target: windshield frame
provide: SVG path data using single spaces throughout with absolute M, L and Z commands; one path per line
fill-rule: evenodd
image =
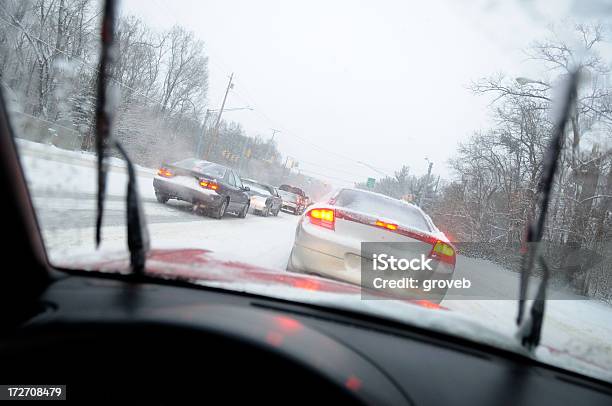
M 427 231 L 438 231 L 430 217 L 417 206 L 413 206 L 420 210 L 424 218 L 425 224 L 432 230 Z M 223 178 L 229 173 L 226 171 L 231 171 L 233 170 L 226 167 L 209 161 L 203 161 L 205 162 L 209 162 L 213 165 L 217 165 L 218 167 L 223 168 L 223 175 L 220 177 Z M 289 195 L 293 195 L 297 196 L 297 200 L 291 200 L 294 202 L 299 202 L 300 195 L 295 193 L 284 190 L 279 190 L 278 194 L 279 193 L 283 192 Z M 203 172 L 204 176 L 217 177 L 216 175 L 211 174 L 207 174 Z M 235 172 L 229 172 L 230 174 Z M 275 195 L 272 192 L 271 195 Z M 181 162 L 180 160 L 176 163 Z M 186 170 L 187 168 L 182 167 Z

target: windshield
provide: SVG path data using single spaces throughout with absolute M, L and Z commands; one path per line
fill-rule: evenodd
M 192 171 L 197 172 L 201 174 L 219 178 L 224 178 L 226 170 L 224 167 L 214 163 L 196 159 L 189 158 L 189 159 L 182 160 L 173 164 L 173 166 Z
M 539 286 L 546 286 L 543 328 L 530 354 L 539 360 L 612 381 L 612 79 L 612 32 L 610 8 L 595 0 L 557 2 L 552 0 L 377 2 L 336 1 L 284 2 L 269 0 L 194 1 L 124 0 L 119 3 L 112 36 L 101 37 L 103 0 L 29 1 L 0 2 L 0 84 L 49 259 L 56 266 L 97 269 L 109 258 L 130 259 L 126 221 L 133 221 L 138 195 L 156 263 L 170 262 L 154 269 L 168 278 L 195 271 L 203 284 L 353 309 L 511 349 L 524 345 L 517 337 L 520 303 L 528 316 Z M 136 186 L 127 197 L 128 176 L 126 156 L 133 163 Z M 250 191 L 267 196 L 275 187 L 282 199 L 250 199 Z M 214 258 L 226 265 L 217 273 L 202 258 Z M 171 261 L 193 264 L 182 269 Z M 186 248 L 200 251 L 185 257 Z M 98 178 L 107 180 L 99 190 Z M 205 177 L 188 176 L 187 170 Z

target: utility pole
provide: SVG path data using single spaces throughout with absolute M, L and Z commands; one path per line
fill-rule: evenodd
M 270 157 L 271 153 L 271 149 L 274 141 L 275 134 L 281 132 L 280 130 L 275 129 L 271 129 L 272 131 L 272 135 L 268 148 L 266 156 L 266 158 Z
M 197 160 L 202 158 L 204 144 L 204 140 L 207 130 L 207 126 L 208 120 L 212 111 L 211 109 L 207 109 L 206 112 L 202 130 L 197 144 L 196 151 L 196 156 Z
M 429 182 L 430 177 L 433 165 L 433 161 L 430 161 L 426 158 L 429 162 L 427 175 L 426 178 L 425 183 L 421 189 L 421 193 L 420 191 L 419 196 L 418 206 L 420 207 L 422 202 L 423 196 L 426 193 Z
M 216 122 L 208 146 L 204 159 L 208 160 L 211 152 L 212 152 L 212 148 L 217 139 L 220 122 L 229 91 L 233 86 L 232 79 L 233 81 L 233 72 L 230 76 L 229 80 L 219 113 L 218 114 Z
M 246 165 L 248 168 L 248 162 L 250 158 L 250 154 L 251 153 L 247 154 L 247 150 L 249 149 L 248 137 L 245 137 L 242 148 L 240 154 L 240 158 L 238 170 L 238 174 L 240 177 L 243 170 L 244 170 Z
M 282 172 L 282 180 L 283 182 L 286 178 L 287 179 L 291 172 L 291 168 L 289 168 L 287 167 L 289 159 L 289 158 L 288 154 L 283 165 Z

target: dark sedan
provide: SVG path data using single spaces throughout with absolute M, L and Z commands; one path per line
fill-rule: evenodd
M 163 164 L 154 179 L 153 184 L 157 200 L 161 203 L 166 203 L 170 198 L 188 202 L 194 205 L 196 209 L 218 219 L 222 218 L 226 212 L 236 213 L 239 217 L 244 218 L 248 213 L 250 202 L 248 192 L 249 188 L 243 185 L 240 179 L 232 169 L 215 163 L 193 158 L 189 158 L 170 164 Z

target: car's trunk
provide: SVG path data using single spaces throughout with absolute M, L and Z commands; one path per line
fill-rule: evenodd
M 194 177 L 198 179 L 210 180 L 215 181 L 219 181 L 220 179 L 219 177 L 202 173 L 173 165 L 165 164 L 164 167 L 169 169 L 177 176 L 190 177 L 188 178 Z
M 419 230 L 395 223 L 389 219 L 380 219 L 361 213 L 353 211 L 349 209 L 342 208 L 336 209 L 335 226 L 335 232 L 338 237 L 348 237 L 353 240 L 357 241 L 378 243 L 409 243 L 401 248 L 405 248 L 399 252 L 395 244 L 389 246 L 385 246 L 385 253 L 401 258 L 412 257 L 419 257 L 421 253 L 426 256 L 430 254 L 436 239 L 433 237 Z M 385 229 L 385 225 L 396 226 L 396 230 Z M 382 225 L 376 225 L 376 221 L 382 221 Z

